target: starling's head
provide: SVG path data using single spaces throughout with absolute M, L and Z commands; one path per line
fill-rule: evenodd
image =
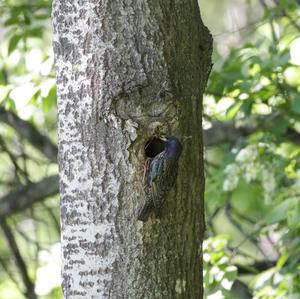
M 166 152 L 168 156 L 177 156 L 179 157 L 181 153 L 182 149 L 182 145 L 181 144 L 177 138 L 173 136 L 168 136 L 170 137 L 162 138 L 164 140 L 166 144 L 165 148 L 165 152 Z

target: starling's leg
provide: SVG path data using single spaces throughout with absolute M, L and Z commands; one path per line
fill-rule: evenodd
M 145 179 L 148 172 L 151 160 L 151 158 L 147 158 L 144 164 L 143 169 L 143 176 L 142 181 L 144 185 L 145 183 Z
M 145 182 L 145 178 L 147 174 L 148 169 L 150 164 L 151 158 L 146 158 L 145 162 L 141 165 L 139 165 L 138 174 L 139 172 L 139 174 L 142 178 L 143 185 Z

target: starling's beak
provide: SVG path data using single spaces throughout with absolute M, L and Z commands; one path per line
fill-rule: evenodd
M 158 138 L 165 142 L 167 141 L 167 138 L 165 136 L 161 136 Z

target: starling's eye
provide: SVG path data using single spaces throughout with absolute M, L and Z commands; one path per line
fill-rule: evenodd
M 159 138 L 155 137 L 151 137 L 146 143 L 144 148 L 145 152 L 145 156 L 148 158 L 153 158 L 165 149 L 165 142 Z

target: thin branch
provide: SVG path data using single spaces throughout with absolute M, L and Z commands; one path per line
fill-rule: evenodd
M 26 289 L 26 295 L 28 299 L 37 299 L 37 295 L 35 293 L 34 288 L 34 284 L 31 280 L 28 274 L 26 265 L 24 260 L 22 257 L 15 239 L 13 234 L 11 230 L 7 224 L 5 219 L 0 219 L 0 225 L 2 229 L 13 256 L 14 256 L 16 264 L 19 270 L 24 284 Z
M 255 129 L 254 128 L 242 127 L 236 128 L 233 122 L 225 122 L 227 123 L 217 121 L 212 123 L 212 127 L 208 129 L 203 131 L 203 137 L 205 146 L 212 146 L 223 143 L 235 143 L 249 135 L 255 131 Z
M 236 209 L 237 208 L 231 207 L 237 217 L 239 217 L 239 218 L 248 222 L 251 224 L 253 224 L 257 223 L 257 220 L 246 215 L 245 215 Z
M 267 21 L 269 22 L 270 27 L 272 35 L 272 37 L 275 43 L 278 43 L 278 38 L 277 38 L 275 29 L 274 24 L 272 20 Z M 261 4 L 265 11 L 265 12 L 269 11 L 269 9 L 267 5 L 264 0 L 259 0 L 260 4 Z
M 5 123 L 10 126 L 14 128 L 18 134 L 19 134 L 28 141 L 36 148 L 52 161 L 57 163 L 57 148 L 47 137 L 43 135 L 32 125 L 28 122 L 21 119 L 15 114 L 0 107 L 0 121 Z
M 262 260 L 263 261 L 258 261 L 254 263 L 249 265 L 239 264 L 235 264 L 238 270 L 238 272 L 240 275 L 257 274 L 269 269 L 275 266 L 276 265 L 276 261 Z
M 231 254 L 231 260 L 238 255 L 242 256 L 244 257 L 255 261 L 256 259 L 257 258 L 253 256 L 248 253 L 237 246 L 238 247 L 231 247 L 229 246 L 227 247 Z
M 51 219 L 52 219 L 56 229 L 57 233 L 60 234 L 60 223 L 56 216 L 56 215 L 51 207 L 47 207 L 49 206 L 44 202 L 41 202 L 41 204 L 47 211 Z
M 48 177 L 37 183 L 32 183 L 25 186 L 16 191 L 10 193 L 0 198 L 0 218 L 4 218 L 14 213 L 22 211 L 33 204 L 39 202 L 43 200 L 47 197 L 57 194 L 59 190 L 58 185 L 58 176 L 57 175 Z
M 289 19 L 289 20 L 294 28 L 298 30 L 300 33 L 300 27 L 296 21 L 292 18 L 293 17 L 289 15 L 285 10 L 281 9 L 281 13 L 283 17 L 284 16 Z M 273 0 L 274 3 L 280 7 L 279 5 L 279 1 L 277 0 Z M 300 1 L 299 0 L 297 1 L 300 6 Z
M 42 246 L 44 245 L 48 246 L 54 243 L 45 241 L 38 241 L 33 239 L 28 236 L 19 228 L 15 228 L 15 232 L 23 238 L 27 243 L 31 244 L 40 249 L 42 249 L 41 245 Z
M 277 257 L 281 256 L 280 255 L 280 253 L 274 241 L 274 239 L 273 241 L 270 235 L 270 233 L 269 231 L 266 235 L 266 237 L 269 243 L 272 247 L 272 248 L 276 253 Z
M 217 207 L 212 213 L 213 214 L 210 214 L 207 221 L 206 222 L 206 227 L 208 227 L 213 231 L 214 231 L 213 222 L 214 219 L 217 215 L 221 209 L 221 207 Z
M 294 28 L 298 30 L 300 33 L 300 27 L 292 17 L 283 10 L 282 11 L 282 15 L 289 19 L 289 20 Z
M 246 30 L 250 30 L 254 28 L 256 28 L 266 23 L 266 21 L 264 20 L 257 20 L 259 21 L 255 21 L 244 26 L 231 31 L 222 32 L 214 34 L 213 33 L 213 38 L 220 38 L 218 37 L 229 35 Z
M 7 154 L 10 160 L 14 167 L 15 178 L 16 182 L 20 184 L 20 180 L 19 175 L 22 175 L 28 183 L 30 181 L 27 173 L 19 166 L 17 162 L 17 158 L 9 149 L 6 145 L 4 141 L 0 135 L 0 145 L 4 153 L 5 152 Z
M 9 268 L 6 264 L 6 263 L 2 257 L 0 257 L 0 264 L 5 272 L 9 278 L 15 285 L 20 292 L 22 292 L 22 290 L 21 290 L 19 282 L 16 280 L 14 276 L 11 272 Z
M 258 129 L 263 129 L 264 125 L 263 123 L 253 127 L 241 126 L 237 128 L 233 122 L 225 122 L 227 123 L 216 121 L 212 123 L 212 127 L 206 130 L 203 130 L 203 137 L 205 146 L 213 146 L 218 145 L 224 143 L 236 143 L 241 140 L 245 139 L 246 137 L 250 135 Z M 282 138 L 287 140 L 295 144 L 300 145 L 300 133 L 290 128 L 282 135 Z M 270 119 L 265 119 L 266 124 L 267 126 Z
M 245 241 L 248 240 L 256 247 L 265 258 L 267 258 L 267 256 L 263 250 L 260 247 L 257 241 L 253 236 L 253 235 L 248 233 L 244 231 L 243 227 L 234 219 L 231 213 L 231 205 L 229 200 L 227 200 L 225 204 L 225 214 L 231 224 L 245 237 Z M 243 241 L 239 246 L 244 243 Z

